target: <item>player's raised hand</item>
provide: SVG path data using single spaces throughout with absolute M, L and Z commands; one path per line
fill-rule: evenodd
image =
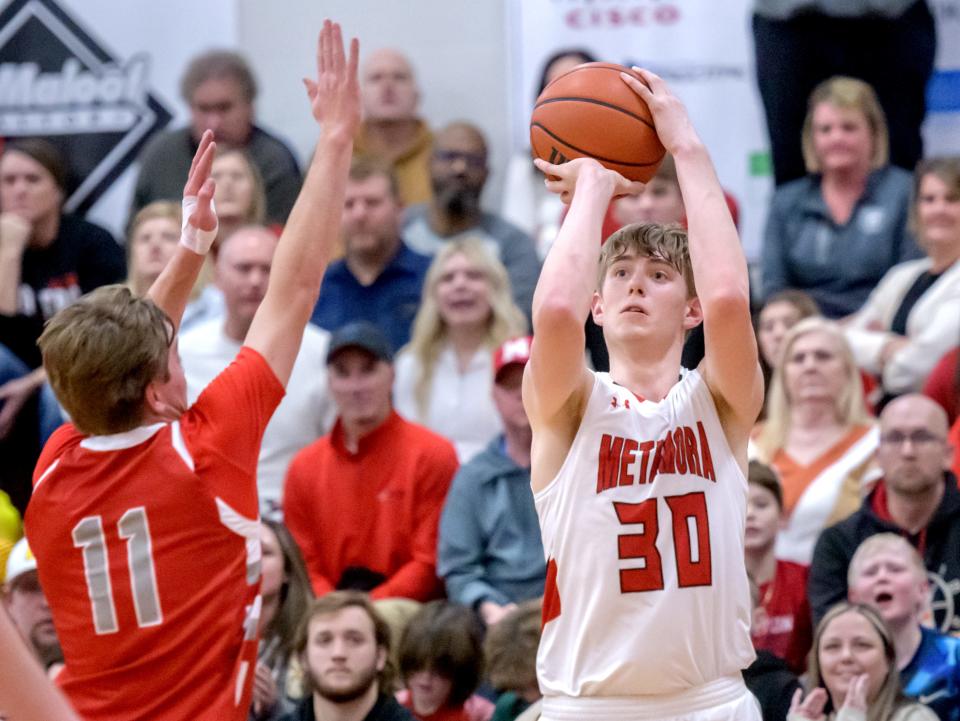
M 788 715 L 795 715 L 801 718 L 813 721 L 824 721 L 825 717 L 823 712 L 828 698 L 826 690 L 822 688 L 817 688 L 812 691 L 804 698 L 802 689 L 797 689 L 792 699 Z
M 564 203 L 571 203 L 577 184 L 583 179 L 597 180 L 609 185 L 611 198 L 626 195 L 635 195 L 643 190 L 644 184 L 626 179 L 621 174 L 607 168 L 593 158 L 579 158 L 560 164 L 553 164 L 538 158 L 533 161 L 537 168 L 546 175 L 545 184 L 549 191 L 559 195 Z
M 699 143 L 699 138 L 690 120 L 684 105 L 672 92 L 664 80 L 653 72 L 634 66 L 633 70 L 645 81 L 643 83 L 627 73 L 621 73 L 621 78 L 646 104 L 651 112 L 659 139 L 669 153 L 674 154 L 688 143 L 694 142 Z
M 358 42 L 356 38 L 350 40 L 349 59 L 345 55 L 340 25 L 326 19 L 318 39 L 317 56 L 317 76 L 315 80 L 307 78 L 303 79 L 315 119 L 323 125 L 324 134 L 335 133 L 352 139 L 360 122 L 360 104 L 358 76 Z
M 193 158 L 183 193 L 184 205 L 184 227 L 188 223 L 198 230 L 210 232 L 217 230 L 218 221 L 213 204 L 213 197 L 215 189 L 215 183 L 211 176 L 212 165 L 216 149 L 213 132 L 207 129 L 201 138 L 198 148 Z

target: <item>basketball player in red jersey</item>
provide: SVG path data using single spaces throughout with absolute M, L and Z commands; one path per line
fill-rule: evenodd
M 534 342 L 522 392 L 533 430 L 532 482 L 548 563 L 543 634 L 537 661 L 545 721 L 600 719 L 678 721 L 759 721 L 760 713 L 739 672 L 754 659 L 749 633 L 750 601 L 743 556 L 747 484 L 745 476 L 747 439 L 762 403 L 762 382 L 750 314 L 747 267 L 735 228 L 709 156 L 681 104 L 657 75 L 639 70 L 647 86 L 623 74 L 622 78 L 650 106 L 660 140 L 674 157 L 688 217 L 688 233 L 676 226 L 636 225 L 619 230 L 601 247 L 601 223 L 611 198 L 640 188 L 589 158 L 556 165 L 537 160 L 550 189 L 572 204 L 568 216 L 544 264 L 533 303 Z M 602 328 L 610 354 L 610 374 L 592 372 L 584 364 L 583 318 L 589 310 Z M 685 332 L 704 322 L 707 356 L 696 371 L 681 371 L 680 358 Z
M 345 55 L 339 26 L 326 21 L 319 37 L 316 81 L 305 80 L 313 114 L 323 129 L 302 189 L 279 241 L 267 292 L 235 361 L 187 408 L 185 378 L 177 356 L 176 328 L 215 231 L 210 174 L 214 145 L 209 131 L 201 141 L 185 190 L 185 226 L 180 248 L 144 299 L 116 285 L 92 293 L 51 319 L 40 341 L 48 376 L 73 421 L 53 434 L 39 460 L 25 526 L 67 662 L 57 682 L 86 721 L 145 719 L 246 720 L 254 675 L 259 613 L 259 525 L 255 475 L 260 438 L 284 391 L 338 231 L 354 134 L 360 121 L 356 40 Z

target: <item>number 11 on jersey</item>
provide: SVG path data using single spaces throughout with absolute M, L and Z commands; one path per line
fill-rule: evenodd
M 128 570 L 138 627 L 143 628 L 162 624 L 163 616 L 158 592 L 149 525 L 145 507 L 128 508 L 117 523 L 118 535 L 126 541 Z M 88 594 L 91 602 L 94 627 L 97 635 L 116 633 L 119 629 L 109 568 L 109 557 L 101 515 L 84 517 L 72 530 L 74 547 L 82 549 L 83 562 Z

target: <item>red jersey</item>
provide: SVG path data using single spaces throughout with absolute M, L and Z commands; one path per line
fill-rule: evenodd
M 812 631 L 811 610 L 808 603 L 807 590 L 808 566 L 784 560 L 777 560 L 773 579 L 759 587 L 760 605 L 765 611 L 765 621 L 755 624 L 751 633 L 755 648 L 764 649 L 785 660 L 795 673 L 802 674 L 806 671 L 807 657 L 812 645 Z
M 69 424 L 53 433 L 35 470 L 33 496 L 24 523 L 67 664 L 57 680 L 77 712 L 88 721 L 138 719 L 245 720 L 248 714 L 256 654 L 259 613 L 259 518 L 255 475 L 261 435 L 285 391 L 264 359 L 250 348 L 242 348 L 235 361 L 217 377 L 178 421 L 145 426 L 117 435 L 85 437 Z
M 456 452 L 449 441 L 423 427 L 405 420 L 392 410 L 384 423 L 360 439 L 356 454 L 345 447 L 341 421 L 337 421 L 331 433 L 302 449 L 291 462 L 285 482 L 283 504 L 285 523 L 302 551 L 315 593 L 321 596 L 337 588 L 346 569 L 358 566 L 383 575 L 386 579 L 369 594 L 375 599 L 398 597 L 427 601 L 442 594 L 442 585 L 436 575 L 436 555 L 439 518 L 452 479 L 458 468 Z

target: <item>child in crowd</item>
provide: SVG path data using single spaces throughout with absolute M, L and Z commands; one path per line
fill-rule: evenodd
M 494 688 L 501 692 L 491 721 L 514 721 L 520 714 L 539 705 L 541 695 L 536 676 L 536 657 L 540 639 L 542 615 L 542 601 L 538 598 L 522 603 L 488 631 L 483 643 L 489 681 Z
M 929 588 L 925 566 L 915 548 L 903 537 L 893 533 L 881 533 L 869 537 L 860 544 L 851 561 L 848 573 L 849 596 L 851 601 L 874 607 L 891 630 L 903 690 L 908 697 L 915 698 L 935 712 L 942 721 L 960 721 L 960 639 L 943 634 L 921 625 L 923 618 L 929 615 Z
M 482 630 L 475 614 L 467 607 L 445 601 L 434 601 L 425 605 L 410 621 L 403 634 L 399 651 L 400 674 L 406 687 L 397 693 L 397 700 L 420 721 L 490 721 L 494 707 L 491 702 L 473 694 L 481 678 L 483 664 L 482 643 Z
M 790 561 L 776 559 L 775 554 L 776 536 L 781 524 L 783 509 L 782 487 L 776 473 L 769 467 L 757 461 L 750 461 L 748 471 L 748 496 L 745 538 L 745 560 L 748 573 L 758 586 L 759 598 L 751 633 L 755 648 L 767 650 L 785 660 L 794 673 L 802 674 L 806 666 L 806 656 L 811 644 L 811 615 L 806 596 L 807 567 Z

